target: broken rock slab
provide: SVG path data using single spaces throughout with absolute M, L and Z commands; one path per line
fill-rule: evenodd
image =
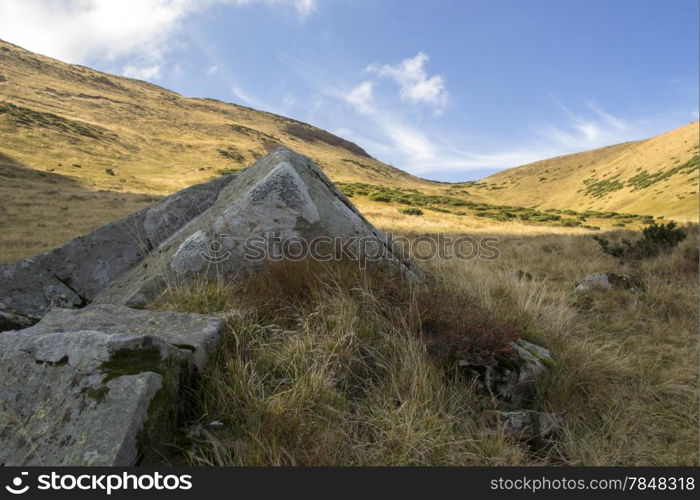
M 211 352 L 217 346 L 224 320 L 217 316 L 165 311 L 140 310 L 127 307 L 107 304 L 94 304 L 82 309 L 68 309 L 56 308 L 51 310 L 35 325 L 22 331 L 26 334 L 37 334 L 53 332 L 64 332 L 84 330 L 95 330 L 110 334 L 131 334 L 152 335 L 175 347 L 184 351 L 195 369 L 201 373 Z
M 177 407 L 176 400 L 184 357 L 181 351 L 153 335 L 108 333 L 91 330 L 39 333 L 21 330 L 0 333 L 0 465 L 12 466 L 41 465 L 51 466 L 132 465 L 137 462 L 140 451 L 167 432 Z

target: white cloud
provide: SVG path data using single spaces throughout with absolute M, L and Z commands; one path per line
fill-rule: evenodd
M 217 73 L 218 73 L 219 69 L 218 66 L 214 65 L 213 65 L 209 67 L 206 72 L 207 75 L 213 75 Z
M 373 83 L 368 81 L 363 81 L 351 90 L 348 94 L 344 96 L 347 102 L 351 104 L 357 111 L 363 114 L 371 114 L 374 110 Z
M 150 69 L 162 64 L 174 37 L 185 17 L 216 4 L 223 4 L 239 6 L 259 3 L 271 6 L 286 6 L 293 9 L 301 18 L 305 18 L 313 12 L 319 0 L 1 0 L 0 5 L 0 38 L 36 52 L 68 62 L 86 64 L 96 61 L 111 63 L 121 62 L 133 72 L 144 74 Z M 152 78 L 157 78 L 159 72 L 152 71 Z
M 429 59 L 425 53 L 419 52 L 415 57 L 406 59 L 395 65 L 384 64 L 384 65 L 373 64 L 367 67 L 368 71 L 376 73 L 380 76 L 392 79 L 400 86 L 400 96 L 403 100 L 413 103 L 424 103 L 433 106 L 436 113 L 441 113 L 448 103 L 449 95 L 445 87 L 445 78 L 441 75 L 436 75 L 429 77 L 424 66 Z
M 160 77 L 160 73 L 161 67 L 157 64 L 151 66 L 141 67 L 133 65 L 125 65 L 122 70 L 122 74 L 127 77 L 139 79 L 143 80 L 156 79 Z

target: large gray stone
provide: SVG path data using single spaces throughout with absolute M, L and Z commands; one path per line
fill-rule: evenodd
M 133 465 L 144 447 L 165 432 L 175 410 L 180 372 L 184 359 L 183 352 L 152 335 L 112 334 L 91 330 L 62 332 L 38 333 L 24 330 L 7 332 L 0 335 L 0 465 L 14 466 L 37 465 Z
M 51 310 L 37 324 L 22 331 L 31 334 L 85 330 L 97 330 L 104 333 L 145 334 L 155 336 L 187 353 L 194 368 L 201 372 L 206 364 L 207 358 L 218 342 L 223 321 L 220 317 L 215 316 L 164 311 L 139 310 L 127 307 L 104 304 L 94 304 L 82 309 L 68 309 L 56 308 Z
M 253 272 L 279 256 L 288 257 L 292 252 L 282 253 L 285 243 L 296 242 L 316 257 L 341 258 L 340 247 L 347 251 L 344 256 L 391 269 L 412 280 L 419 280 L 422 272 L 409 261 L 402 259 L 387 236 L 374 228 L 311 160 L 281 147 L 248 168 L 222 189 L 216 202 L 202 214 L 148 255 L 143 262 L 115 280 L 95 297 L 95 302 L 139 306 L 158 295 L 165 287 L 176 283 L 183 277 L 199 276 L 211 279 L 231 278 Z M 310 244 L 314 241 L 322 243 L 315 247 Z
M 273 259 L 283 241 L 305 242 L 318 258 L 318 249 L 323 249 L 323 258 L 336 259 L 344 256 L 399 272 L 409 280 L 418 281 L 423 273 L 414 264 L 400 255 L 388 236 L 375 229 L 310 159 L 281 147 L 260 160 L 240 174 L 218 178 L 207 183 L 191 187 L 164 199 L 152 206 L 73 240 L 58 248 L 35 257 L 0 267 L 0 330 L 22 328 L 37 321 L 53 307 L 80 308 L 92 302 L 142 307 L 169 286 L 192 276 L 229 279 L 254 271 Z M 265 254 L 264 258 L 255 255 L 261 248 Z M 313 242 L 321 242 L 320 246 L 309 246 Z
M 90 302 L 98 292 L 119 276 L 138 263 L 153 249 L 209 207 L 213 203 L 222 187 L 236 176 L 227 176 L 188 188 L 162 200 L 150 207 L 103 226 L 90 233 L 72 240 L 60 247 L 35 257 L 0 267 L 0 329 L 20 328 L 35 322 L 53 307 L 80 307 Z

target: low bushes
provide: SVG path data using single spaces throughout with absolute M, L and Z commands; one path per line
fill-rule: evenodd
M 643 259 L 656 256 L 660 253 L 672 249 L 687 237 L 687 231 L 681 227 L 677 227 L 676 223 L 672 221 L 666 224 L 658 224 L 650 220 L 648 227 L 642 229 L 642 237 L 635 240 L 631 240 L 627 238 L 622 238 L 619 243 L 611 243 L 608 239 L 598 236 L 593 237 L 599 244 L 602 251 L 614 257 L 636 259 Z

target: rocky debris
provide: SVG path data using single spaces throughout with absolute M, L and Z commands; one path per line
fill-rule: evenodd
M 48 312 L 39 323 L 22 331 L 27 334 L 37 334 L 53 332 L 64 332 L 84 330 L 95 330 L 109 334 L 131 334 L 152 335 L 183 351 L 195 369 L 201 373 L 211 352 L 217 345 L 224 320 L 217 316 L 161 311 L 139 310 L 131 308 L 106 304 L 94 304 L 82 309 L 69 309 L 55 308 Z
M 95 297 L 96 302 L 139 307 L 159 294 L 164 287 L 184 277 L 196 276 L 219 279 L 251 273 L 280 256 L 297 255 L 334 258 L 348 257 L 392 269 L 411 280 L 419 280 L 422 272 L 410 262 L 401 258 L 388 237 L 374 228 L 311 160 L 284 148 L 279 148 L 242 172 L 222 189 L 216 202 L 197 218 L 147 256 L 143 262 L 115 280 Z
M 114 465 L 125 466 L 136 464 L 141 450 L 169 430 L 169 424 L 174 421 L 179 384 L 185 353 L 153 335 L 110 333 L 88 330 L 39 333 L 22 330 L 0 333 L 0 441 L 0 465 L 12 466 L 41 465 L 60 466 Z
M 501 354 L 492 359 L 487 363 L 481 362 L 477 365 L 463 360 L 457 364 L 477 375 L 483 387 L 496 397 L 516 407 L 522 407 L 531 401 L 536 391 L 536 384 L 538 379 L 553 362 L 552 354 L 546 349 L 521 339 L 511 343 L 508 351 Z
M 576 291 L 583 292 L 594 290 L 602 290 L 623 289 L 628 290 L 634 293 L 640 294 L 644 292 L 644 285 L 640 282 L 628 276 L 611 273 L 596 273 L 586 276 L 575 288 Z
M 506 411 L 491 411 L 486 413 L 487 423 L 501 428 L 506 436 L 519 441 L 527 443 L 537 449 L 543 448 L 552 445 L 560 433 L 563 423 L 563 419 L 559 414 L 542 412 L 530 410 Z
M 74 239 L 58 248 L 32 258 L 6 265 L 0 266 L 0 329 L 22 328 L 35 322 L 53 307 L 81 307 L 92 301 L 97 293 L 118 277 L 138 263 L 152 250 L 209 207 L 215 200 L 222 187 L 236 176 L 226 176 L 178 192 L 143 210 L 103 226 L 88 234 Z

